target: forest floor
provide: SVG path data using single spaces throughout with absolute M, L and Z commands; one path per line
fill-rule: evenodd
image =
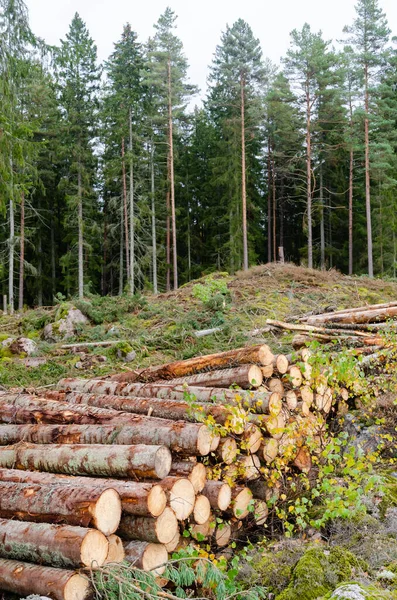
M 264 265 L 234 276 L 218 273 L 190 283 L 177 291 L 158 295 L 107 297 L 92 296 L 71 302 L 61 300 L 53 307 L 39 308 L 10 316 L 0 316 L 0 389 L 52 386 L 62 377 L 91 377 L 229 349 L 251 344 L 268 343 L 275 354 L 291 352 L 292 333 L 275 333 L 266 326 L 266 319 L 283 320 L 307 314 L 397 300 L 397 282 L 361 277 L 346 277 L 333 270 L 322 272 L 287 264 L 283 266 Z M 379 499 L 368 495 L 366 513 L 347 520 L 336 515 L 320 532 L 309 528 L 290 539 L 281 536 L 267 536 L 248 551 L 240 564 L 239 578 L 260 583 L 269 590 L 269 600 L 310 600 L 332 598 L 359 600 L 397 599 L 397 470 L 394 465 L 397 458 L 396 442 L 397 412 L 393 397 L 387 404 L 385 411 L 362 415 L 357 411 L 351 413 L 349 435 L 354 428 L 368 443 L 373 435 L 391 439 L 386 457 L 379 462 L 378 469 L 387 472 L 388 486 Z M 71 306 L 78 308 L 88 319 L 87 323 L 77 325 L 72 338 L 51 342 L 43 338 L 44 326 L 52 322 L 55 337 L 59 319 L 64 318 Z M 26 337 L 38 344 L 32 357 L 14 356 L 2 341 L 20 336 Z M 107 348 L 99 347 L 76 352 L 61 347 L 65 344 L 84 343 L 114 340 L 117 344 Z M 196 332 L 219 327 L 215 333 L 197 338 Z M 134 359 L 126 363 L 126 356 L 133 353 Z

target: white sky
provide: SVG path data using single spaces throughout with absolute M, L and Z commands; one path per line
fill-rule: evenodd
M 54 46 L 65 36 L 74 13 L 79 12 L 97 45 L 100 60 L 106 59 L 113 50 L 113 44 L 120 39 L 123 25 L 129 21 L 143 43 L 153 32 L 153 25 L 168 5 L 175 11 L 179 18 L 177 32 L 182 41 L 190 66 L 190 78 L 192 83 L 199 85 L 202 95 L 205 91 L 208 67 L 226 24 L 232 25 L 235 20 L 242 18 L 250 24 L 256 37 L 260 39 L 264 56 L 277 63 L 289 47 L 289 34 L 292 29 L 301 28 L 306 20 L 315 31 L 322 29 L 325 39 L 341 39 L 343 26 L 352 22 L 355 13 L 354 8 L 355 0 L 138 0 L 25 0 L 29 9 L 31 26 L 34 32 Z M 380 0 L 380 4 L 386 13 L 393 35 L 397 35 L 397 0 Z

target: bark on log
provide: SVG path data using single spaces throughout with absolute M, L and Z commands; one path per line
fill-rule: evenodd
M 173 452 L 184 455 L 199 455 L 204 456 L 209 454 L 213 439 L 218 439 L 206 425 L 137 416 L 130 419 L 131 422 L 125 425 L 73 425 L 44 425 L 40 424 L 16 425 L 0 425 L 0 445 L 9 445 L 24 441 L 39 444 L 107 444 L 127 445 L 150 444 L 169 447 Z
M 178 520 L 182 521 L 188 518 L 192 514 L 194 507 L 196 497 L 196 493 L 192 484 L 189 480 L 183 477 L 173 477 L 171 476 L 164 479 L 159 483 L 166 494 L 169 505 L 174 512 Z
M 216 481 L 208 480 L 204 488 L 202 493 L 207 497 L 210 503 L 211 507 L 217 510 L 226 511 L 231 503 L 232 494 L 230 486 L 222 481 Z
M 269 347 L 265 345 L 244 348 L 203 356 L 150 368 L 145 370 L 136 371 L 113 375 L 109 379 L 113 381 L 126 382 L 152 382 L 162 380 L 160 379 L 169 380 L 195 374 L 206 369 L 210 369 L 215 370 L 221 368 L 225 369 L 239 365 L 254 364 L 262 365 L 271 364 L 273 360 L 273 355 Z
M 139 482 L 127 481 L 112 479 L 105 479 L 90 477 L 76 477 L 51 473 L 26 471 L 15 469 L 0 469 L 0 481 L 8 481 L 16 483 L 25 483 L 43 486 L 68 485 L 73 487 L 90 488 L 94 487 L 97 490 L 101 490 L 112 489 L 116 490 L 120 497 L 123 511 L 129 514 L 140 516 L 151 516 L 156 517 L 160 515 L 166 506 L 167 500 L 166 495 L 162 487 L 157 483 Z
M 281 482 L 275 482 L 273 486 L 269 486 L 265 481 L 261 480 L 257 480 L 249 483 L 249 488 L 254 497 L 260 500 L 267 502 L 271 501 L 274 502 L 278 500 L 280 496 L 281 490 Z
M 132 564 L 133 566 L 146 572 L 151 572 L 157 577 L 162 575 L 166 568 L 166 564 L 168 561 L 168 553 L 166 547 L 161 544 L 150 543 L 143 541 L 132 541 L 124 543 L 125 557 L 126 561 Z
M 320 315 L 315 315 L 307 318 L 307 323 L 311 324 L 332 322 L 337 323 L 359 323 L 357 324 L 376 322 L 383 322 L 390 318 L 397 316 L 397 304 L 394 302 L 379 305 L 375 305 L 353 309 L 348 309 L 344 311 L 339 311 L 332 313 L 327 313 Z
M 0 589 L 16 594 L 20 597 L 26 597 L 32 594 L 47 597 L 49 596 L 55 600 L 87 600 L 91 594 L 91 586 L 88 579 L 72 571 L 31 564 L 12 560 L 0 559 Z
M 138 517 L 124 516 L 121 520 L 119 530 L 120 537 L 129 540 L 137 540 L 155 543 L 166 544 L 172 541 L 178 531 L 178 521 L 172 509 L 167 507 L 157 519 L 146 517 Z
M 233 385 L 237 385 L 243 389 L 256 388 L 262 384 L 263 378 L 261 370 L 258 366 L 247 364 L 239 367 L 202 373 L 171 380 L 173 384 L 185 384 L 189 386 L 207 386 L 225 388 Z
M 116 531 L 121 517 L 121 502 L 118 494 L 114 489 L 99 490 L 94 486 L 78 487 L 62 485 L 53 487 L 30 484 L 7 482 L 0 482 L 0 517 L 7 519 L 17 518 L 24 521 L 62 523 L 86 527 L 92 525 L 106 535 L 110 535 Z
M 21 443 L 13 446 L 0 447 L 0 467 L 7 468 L 18 468 L 28 470 L 36 470 L 73 475 L 89 475 L 119 477 L 145 477 L 157 479 L 161 479 L 167 476 L 171 468 L 172 458 L 169 449 L 163 446 L 149 446 L 139 445 L 135 446 L 75 445 L 40 445 Z
M 202 463 L 185 461 L 173 461 L 170 473 L 170 476 L 177 477 L 184 477 L 188 479 L 193 486 L 194 490 L 196 494 L 202 491 L 205 485 L 207 476 L 206 471 L 206 467 Z
M 19 560 L 48 565 L 61 568 L 100 567 L 105 563 L 109 548 L 109 543 L 105 535 L 99 531 L 76 526 L 58 525 L 46 523 L 29 523 L 10 520 L 0 519 L 0 557 L 4 559 Z

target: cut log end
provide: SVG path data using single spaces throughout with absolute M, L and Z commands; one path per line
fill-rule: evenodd
M 214 434 L 207 426 L 203 425 L 200 429 L 198 433 L 197 440 L 197 449 L 198 453 L 202 456 L 207 456 L 215 445 L 215 450 L 216 448 L 215 444 L 219 444 L 219 437 Z
M 93 521 L 94 526 L 100 531 L 107 536 L 114 534 L 120 523 L 122 507 L 121 506 L 121 501 L 118 493 L 113 489 L 107 489 L 102 493 L 92 509 Z
M 286 355 L 281 354 L 276 357 L 276 367 L 278 372 L 282 375 L 286 373 L 287 373 L 289 366 L 289 361 Z
M 166 544 L 171 542 L 174 538 L 178 530 L 178 523 L 177 518 L 174 512 L 171 508 L 167 507 L 163 512 L 158 518 L 156 524 L 156 529 L 157 537 L 158 541 L 162 544 Z
M 269 512 L 267 504 L 265 501 L 255 499 L 254 504 L 254 518 L 256 525 L 260 526 L 265 524 L 266 521 L 268 517 L 268 512 Z
M 195 491 L 192 483 L 187 479 L 182 478 L 177 480 L 170 490 L 170 506 L 178 520 L 182 521 L 188 518 L 193 513 L 195 502 Z
M 89 598 L 91 593 L 91 588 L 90 583 L 88 579 L 78 574 L 75 574 L 69 579 L 64 588 L 64 600 L 85 600 Z
M 235 439 L 231 437 L 227 437 L 222 439 L 219 445 L 217 454 L 221 461 L 228 465 L 233 463 L 237 455 L 238 448 L 237 443 Z
M 243 435 L 245 442 L 247 452 L 254 454 L 258 451 L 262 443 L 263 439 L 260 428 L 255 425 L 251 423 L 247 425 Z M 230 464 L 229 462 L 225 464 Z
M 188 478 L 192 485 L 196 494 L 203 490 L 206 482 L 207 476 L 207 471 L 205 466 L 201 463 L 197 463 L 193 468 Z
M 124 544 L 126 560 L 134 565 L 135 567 L 147 572 L 151 572 L 157 577 L 162 575 L 165 571 L 168 558 L 168 553 L 166 547 L 162 544 L 150 543 L 142 541 L 133 541 Z
M 172 553 L 173 552 L 180 546 L 181 538 L 179 531 L 178 531 L 172 541 L 167 544 L 165 544 L 165 547 L 168 553 Z
M 161 515 L 165 508 L 167 503 L 167 499 L 166 495 L 164 491 L 160 485 L 154 485 L 148 494 L 147 502 L 149 511 L 153 517 L 157 517 Z
M 235 488 L 233 492 L 233 514 L 237 519 L 241 520 L 245 518 L 249 513 L 248 508 L 253 499 L 253 495 L 250 489 L 245 487 L 243 488 Z
M 267 438 L 264 442 L 262 446 L 263 456 L 264 461 L 268 464 L 270 464 L 274 461 L 278 454 L 279 444 L 277 440 L 273 438 Z
M 206 523 L 209 519 L 211 514 L 211 507 L 210 502 L 206 496 L 202 495 L 198 495 L 195 502 L 194 506 L 193 515 L 194 521 L 198 524 L 202 524 Z
M 248 373 L 248 381 L 250 385 L 251 386 L 255 388 L 259 387 L 262 383 L 263 381 L 263 377 L 261 369 L 257 366 L 256 365 L 252 365 L 249 370 Z
M 232 533 L 232 529 L 230 525 L 225 522 L 217 527 L 214 535 L 216 543 L 218 547 L 224 547 L 228 545 L 230 541 Z
M 89 530 L 81 544 L 80 555 L 80 560 L 82 565 L 92 568 L 100 567 L 106 562 L 109 551 L 109 542 L 102 532 L 95 530 Z
M 172 456 L 170 451 L 166 446 L 162 446 L 156 451 L 155 464 L 155 471 L 159 479 L 165 478 L 169 473 L 171 469 L 172 461 Z
M 106 564 L 117 563 L 122 563 L 125 557 L 125 552 L 122 541 L 120 537 L 114 534 L 108 537 L 108 553 L 106 559 Z

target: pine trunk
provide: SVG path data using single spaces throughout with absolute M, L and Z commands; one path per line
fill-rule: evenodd
M 134 281 L 135 283 L 135 231 L 134 196 L 134 179 L 133 156 L 132 129 L 132 110 L 130 107 L 129 115 L 130 155 L 130 191 L 129 195 L 130 205 L 130 246 L 129 250 L 130 258 L 130 292 L 133 296 L 135 292 Z
M 349 242 L 349 275 L 353 275 L 353 192 L 354 158 L 354 153 L 353 148 L 350 149 L 349 170 L 349 197 L 348 220 Z
M 172 509 L 167 507 L 157 519 L 146 517 L 138 517 L 124 516 L 121 520 L 119 530 L 119 534 L 123 539 L 144 541 L 156 543 L 166 544 L 172 541 L 178 531 L 178 521 Z
M 369 130 L 369 101 L 368 78 L 368 64 L 366 63 L 364 68 L 365 88 L 365 119 L 364 123 L 365 127 L 365 187 L 366 209 L 367 231 L 368 270 L 368 275 L 371 279 L 374 275 L 373 270 L 373 260 L 372 237 L 371 197 L 370 184 L 370 158 L 369 153 L 370 153 Z
M 241 143 L 242 165 L 242 218 L 243 240 L 243 268 L 246 272 L 249 266 L 248 257 L 248 245 L 247 222 L 247 205 L 246 182 L 246 160 L 245 137 L 245 82 L 243 74 L 241 74 L 240 82 L 241 94 Z
M 168 559 L 168 552 L 164 545 L 160 544 L 155 544 L 142 541 L 132 541 L 124 543 L 125 556 L 125 560 L 133 565 L 136 569 L 141 569 L 146 572 L 150 572 L 156 576 L 160 576 L 164 573 Z
M 16 514 L 19 520 L 35 522 L 60 523 L 85 527 L 92 525 L 105 535 L 109 535 L 115 532 L 119 524 L 121 516 L 121 504 L 119 496 L 114 489 L 99 490 L 92 485 L 80 486 L 43 486 L 36 484 L 5 482 L 0 482 L 0 518 L 14 519 Z
M 83 213 L 82 184 L 81 165 L 79 161 L 78 170 L 78 292 L 79 298 L 83 298 L 84 294 L 84 269 L 83 246 Z
M 152 266 L 153 286 L 153 290 L 154 294 L 158 294 L 157 267 L 157 252 L 156 229 L 156 221 L 155 198 L 155 184 L 154 161 L 154 144 L 152 141 L 151 154 L 151 216 L 152 238 Z
M 4 559 L 19 560 L 48 565 L 61 568 L 100 567 L 104 564 L 108 553 L 109 544 L 104 534 L 97 530 L 67 525 L 57 525 L 46 523 L 26 523 L 12 520 L 0 519 L 0 556 Z
M 14 206 L 14 202 L 12 198 L 10 198 L 9 205 L 9 219 L 10 223 L 9 238 L 9 271 L 8 294 L 9 298 L 10 314 L 13 315 L 14 313 L 14 257 L 15 235 L 15 225 Z M 13 168 L 12 160 L 11 162 L 11 168 Z
M 125 141 L 123 136 L 122 141 L 122 151 L 121 149 L 122 157 L 122 168 L 123 190 L 123 201 L 124 215 L 123 219 L 124 223 L 125 249 L 126 264 L 127 274 L 127 280 L 130 281 L 131 273 L 130 267 L 129 244 L 128 218 L 127 195 L 126 167 L 125 166 Z
M 252 387 L 257 388 L 262 384 L 263 378 L 261 369 L 255 365 L 242 365 L 242 366 L 234 368 L 208 372 L 174 379 L 173 382 L 176 384 L 181 384 L 218 387 L 225 388 L 236 385 L 244 389 L 248 389 Z
M 176 215 L 175 204 L 174 162 L 173 143 L 173 127 L 172 104 L 172 93 L 171 70 L 171 60 L 169 56 L 168 61 L 168 98 L 169 142 L 170 179 L 171 212 L 172 226 L 173 265 L 173 284 L 174 290 L 178 290 L 178 278 L 177 255 Z
M 20 257 L 19 280 L 19 295 L 18 310 L 21 311 L 23 310 L 24 295 L 24 272 L 25 238 L 25 197 L 22 191 L 21 198 L 21 205 L 20 228 Z
M 313 253 L 312 230 L 312 194 L 311 175 L 312 177 L 311 168 L 311 101 L 309 87 L 309 83 L 306 81 L 306 149 L 307 183 L 307 216 L 308 238 L 308 267 L 313 269 Z
M 268 224 L 267 230 L 268 234 L 268 239 L 267 252 L 268 262 L 271 263 L 272 261 L 272 205 L 271 178 L 271 142 L 269 136 L 268 141 L 268 159 L 267 169 L 268 193 L 268 204 L 267 208 Z
M 273 148 L 272 169 L 272 202 L 273 216 L 272 220 L 273 224 L 273 237 L 272 235 L 273 243 L 273 261 L 277 263 L 277 211 L 276 188 L 276 180 L 275 167 L 274 152 Z
M 54 600 L 87 600 L 91 594 L 91 586 L 88 579 L 70 570 L 66 570 L 30 564 L 18 561 L 0 559 L 0 588 L 5 591 L 11 592 L 22 598 L 34 594 L 43 597 L 50 597 Z

